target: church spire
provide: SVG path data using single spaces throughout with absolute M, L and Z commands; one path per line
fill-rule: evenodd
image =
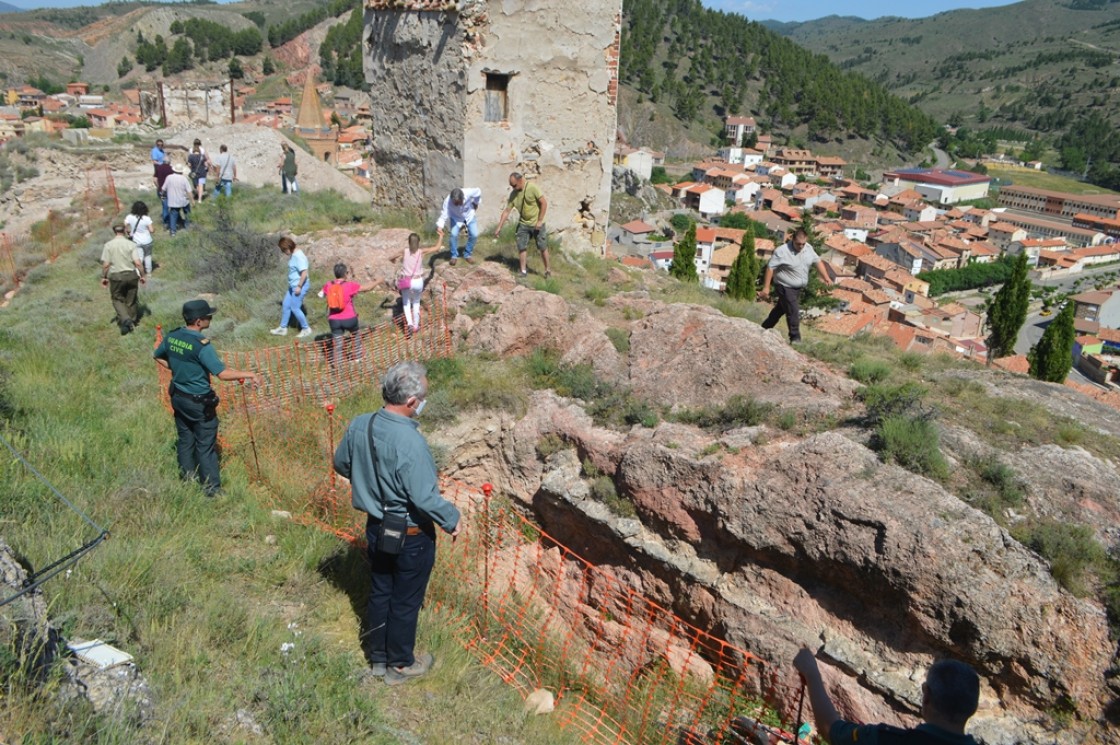
M 306 130 L 323 131 L 329 129 L 324 120 L 321 102 L 315 84 L 314 67 L 307 71 L 304 89 L 296 125 L 298 130 Z

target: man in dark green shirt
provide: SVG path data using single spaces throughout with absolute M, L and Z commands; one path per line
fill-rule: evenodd
M 936 662 L 930 667 L 922 687 L 922 717 L 924 722 L 913 729 L 904 729 L 884 724 L 862 725 L 841 719 L 826 689 L 814 655 L 808 648 L 802 648 L 794 659 L 794 665 L 802 677 L 808 690 L 818 732 L 826 736 L 831 745 L 855 744 L 864 745 L 977 745 L 975 740 L 964 732 L 967 723 L 978 708 L 980 683 L 978 674 L 969 666 L 956 660 L 946 659 Z
M 384 676 L 386 684 L 395 685 L 425 675 L 434 663 L 431 654 L 415 654 L 415 641 L 419 614 L 436 557 L 436 525 L 454 538 L 461 532 L 460 511 L 439 494 L 437 468 L 416 420 L 425 403 L 428 387 L 425 368 L 417 362 L 401 362 L 388 369 L 381 383 L 385 407 L 373 414 L 360 415 L 351 422 L 334 455 L 334 470 L 351 482 L 353 507 L 368 514 L 366 532 L 371 569 L 371 589 L 364 632 L 366 652 L 374 675 Z M 405 519 L 407 527 L 403 543 L 396 554 L 380 550 L 381 528 L 386 516 Z
M 216 496 L 221 485 L 216 439 L 219 424 L 216 411 L 219 401 L 209 382 L 211 374 L 225 381 L 243 380 L 255 385 L 258 379 L 254 373 L 226 368 L 202 332 L 209 327 L 215 309 L 206 300 L 192 300 L 184 304 L 182 310 L 185 326 L 174 329 L 162 341 L 153 354 L 157 363 L 171 371 L 172 381 L 169 393 L 177 430 L 177 452 L 181 478 L 200 481 L 207 496 Z

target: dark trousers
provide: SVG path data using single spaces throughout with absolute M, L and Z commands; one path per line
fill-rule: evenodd
M 358 359 L 361 355 L 361 344 L 360 337 L 357 332 L 359 327 L 358 317 L 341 320 L 328 319 L 332 336 L 332 360 L 335 365 L 341 364 L 344 356 L 345 333 L 350 333 L 353 346 L 349 359 Z
M 200 482 L 206 494 L 212 496 L 219 490 L 221 485 L 219 459 L 216 445 L 219 422 L 215 412 L 208 411 L 203 404 L 176 390 L 170 398 L 174 413 L 177 433 L 177 453 L 181 479 Z
M 773 290 L 775 305 L 769 315 L 762 324 L 763 329 L 773 328 L 784 315 L 786 317 L 789 333 L 789 340 L 794 341 L 800 340 L 800 325 L 799 308 L 800 298 L 803 288 L 792 288 L 775 283 Z
M 406 537 L 400 555 L 388 555 L 377 551 L 379 523 L 370 518 L 367 522 L 366 534 L 368 545 L 368 555 L 371 565 L 371 590 L 367 606 L 365 649 L 371 663 L 385 663 L 394 667 L 407 667 L 415 662 L 414 651 L 419 612 L 423 603 L 436 555 L 435 527 L 429 524 L 424 532 Z
M 139 322 L 138 299 L 139 276 L 134 270 L 123 272 L 114 272 L 109 277 L 109 286 L 111 299 L 117 318 L 118 324 Z

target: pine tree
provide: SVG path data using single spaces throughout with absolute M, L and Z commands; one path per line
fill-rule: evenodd
M 275 66 L 270 56 L 265 56 L 262 65 L 262 73 L 265 75 L 272 75 L 275 71 Z
M 989 327 L 988 348 L 988 361 L 1012 354 L 1018 334 L 1026 319 L 1030 297 L 1031 283 L 1028 276 L 1028 269 L 1026 252 L 1021 252 L 1016 258 L 1010 276 L 996 295 L 988 309 L 987 322 Z
M 751 301 L 755 299 L 760 266 L 757 256 L 753 232 L 748 225 L 748 231 L 744 236 L 742 246 L 730 270 L 726 285 L 726 294 L 730 297 L 735 299 Z
M 674 245 L 674 256 L 669 269 L 670 275 L 682 281 L 698 283 L 699 279 L 695 264 L 696 250 L 696 226 L 693 222 L 683 238 Z
M 1045 330 L 1040 340 L 1028 353 L 1029 372 L 1032 377 L 1043 381 L 1059 383 L 1064 382 L 1073 364 L 1072 354 L 1076 338 L 1074 323 L 1074 304 L 1070 301 Z

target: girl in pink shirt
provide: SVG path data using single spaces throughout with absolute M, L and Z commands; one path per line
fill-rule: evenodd
M 398 288 L 401 292 L 403 311 L 410 332 L 418 332 L 420 325 L 420 299 L 424 284 L 423 255 L 441 249 L 440 243 L 424 250 L 420 248 L 420 236 L 413 232 L 408 239 L 408 247 L 404 253 L 401 271 L 398 277 Z
M 348 267 L 342 263 L 337 263 L 333 269 L 335 279 L 323 287 L 318 295 L 328 299 L 328 320 L 332 336 L 333 360 L 336 365 L 342 361 L 343 337 L 346 332 L 352 334 L 354 341 L 354 358 L 361 356 L 360 338 L 358 334 L 358 316 L 353 304 L 353 300 L 357 293 L 373 291 L 374 285 L 365 286 L 350 280 Z M 341 308 L 330 308 L 330 301 L 337 297 L 341 297 Z M 340 292 L 331 289 L 336 287 Z

